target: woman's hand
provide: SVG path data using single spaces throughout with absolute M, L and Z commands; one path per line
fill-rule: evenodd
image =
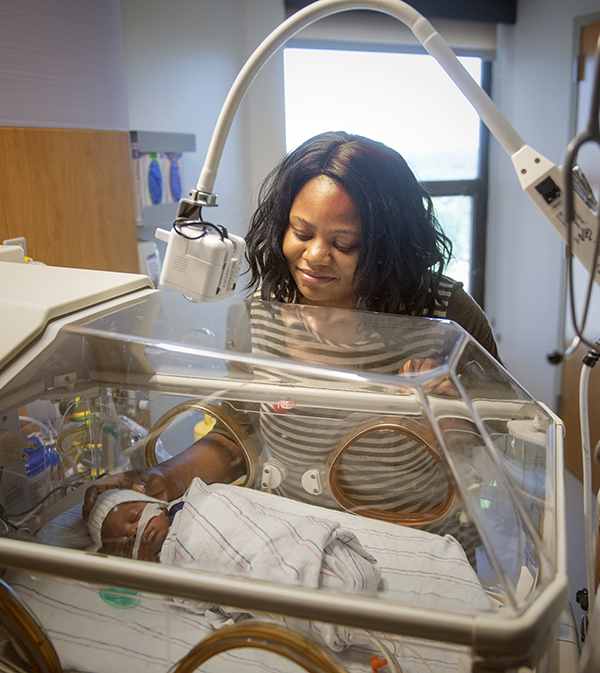
M 411 378 L 432 370 L 441 368 L 439 362 L 432 358 L 413 358 L 409 360 L 399 369 L 398 374 L 407 378 Z M 432 394 L 437 394 L 457 397 L 459 394 L 450 378 L 446 375 L 442 380 L 423 386 L 424 393 Z
M 217 482 L 226 484 L 245 473 L 245 461 L 238 446 L 226 437 L 215 433 L 209 433 L 179 454 L 167 460 L 156 467 L 134 470 L 108 476 L 98 481 L 87 489 L 82 510 L 83 519 L 87 521 L 98 495 L 103 491 L 110 489 L 131 489 L 155 498 L 168 502 L 183 495 L 194 478 L 198 477 L 208 484 Z
M 404 363 L 404 364 L 398 371 L 399 375 L 402 375 L 410 377 L 411 375 L 415 376 L 426 371 L 432 370 L 440 367 L 439 363 L 433 358 L 413 358 Z
M 130 489 L 167 502 L 168 496 L 165 475 L 159 470 L 148 468 L 147 469 L 135 470 L 107 476 L 99 480 L 87 489 L 82 509 L 83 519 L 87 521 L 98 497 L 101 492 L 111 489 Z

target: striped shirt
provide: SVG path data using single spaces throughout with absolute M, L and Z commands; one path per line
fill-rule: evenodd
M 365 370 L 379 374 L 396 375 L 404 363 L 415 357 L 440 357 L 448 351 L 447 339 L 455 339 L 456 333 L 438 321 L 401 319 L 397 316 L 356 311 L 338 311 L 288 304 L 275 304 L 251 300 L 248 305 L 253 353 L 340 369 Z M 282 400 L 283 405 L 223 403 L 224 409 L 236 414 L 237 420 L 242 420 L 259 448 L 266 448 L 270 456 L 278 460 L 285 468 L 285 479 L 275 492 L 290 498 L 336 509 L 341 509 L 326 485 L 320 494 L 309 493 L 302 484 L 302 477 L 310 469 L 324 474 L 330 456 L 349 433 L 362 425 L 378 418 L 376 414 L 341 409 L 312 407 L 294 404 L 294 400 Z M 447 497 L 448 481 L 444 470 L 422 444 L 406 436 L 388 431 L 379 431 L 367 435 L 352 444 L 344 453 L 339 463 L 337 486 L 356 506 L 356 511 L 365 508 L 399 512 L 424 512 L 440 505 Z M 286 385 L 332 389 L 330 407 L 335 407 L 335 390 L 344 384 L 326 377 L 309 380 L 304 373 L 295 374 L 286 369 L 284 376 Z M 464 538 L 465 527 L 460 524 L 456 513 L 448 515 L 443 521 L 429 525 L 427 529 Z M 445 319 L 454 281 L 444 278 L 439 289 L 440 300 L 430 313 L 431 317 Z M 281 383 L 282 373 L 274 368 L 253 368 L 253 378 L 258 381 Z M 318 323 L 321 316 L 326 316 L 327 322 Z M 214 428 L 218 433 L 227 434 L 222 428 Z

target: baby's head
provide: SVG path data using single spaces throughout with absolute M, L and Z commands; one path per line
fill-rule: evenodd
M 169 520 L 166 511 L 167 503 L 132 490 L 112 489 L 103 492 L 99 495 L 90 515 L 88 523 L 89 532 L 100 552 L 130 558 L 137 558 L 143 560 L 158 561 L 160 550 L 168 532 Z

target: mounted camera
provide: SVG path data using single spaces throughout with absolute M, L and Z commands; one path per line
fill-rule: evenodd
M 198 219 L 189 219 L 183 216 L 177 217 L 170 231 L 158 228 L 155 234 L 157 238 L 168 243 L 159 283 L 166 288 L 180 292 L 187 298 L 195 302 L 212 302 L 233 296 L 242 263 L 245 249 L 245 239 L 228 233 L 224 227 L 202 220 L 198 210 Z

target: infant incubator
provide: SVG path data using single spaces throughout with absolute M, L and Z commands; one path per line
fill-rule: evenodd
M 448 321 L 231 299 L 214 304 L 192 304 L 176 293 L 155 290 L 144 276 L 0 263 L 2 331 L 0 338 L 0 536 L 2 671 L 282 671 L 505 671 L 527 665 L 542 673 L 551 659 L 559 617 L 567 601 L 561 423 L 459 326 Z M 80 514 L 86 488 L 106 475 L 156 465 L 182 452 L 207 431 L 224 435 L 238 446 L 236 481 L 216 489 L 230 505 L 232 520 L 220 513 L 209 525 L 217 549 L 210 565 L 187 558 L 170 566 L 97 553 Z M 380 568 L 377 585 L 366 590 L 349 569 L 350 583 L 337 591 L 324 581 L 328 565 L 320 558 L 320 577 L 308 586 L 285 577 L 288 568 L 305 562 L 298 549 L 313 550 L 311 533 L 288 526 L 295 545 L 288 556 L 282 547 L 259 577 L 251 567 L 235 573 L 225 560 L 258 509 L 284 525 L 297 521 L 349 532 Z M 400 372 L 406 361 L 431 357 L 435 366 L 412 375 Z M 267 545 L 270 531 L 262 528 L 258 543 Z

